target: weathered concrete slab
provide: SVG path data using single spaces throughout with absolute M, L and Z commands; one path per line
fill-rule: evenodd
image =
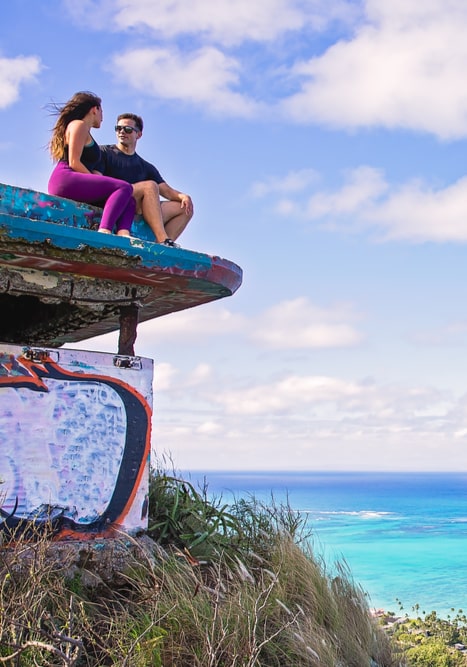
M 42 193 L 0 184 L 0 308 L 5 315 L 0 322 L 0 340 L 21 344 L 33 344 L 58 347 L 68 342 L 74 342 L 119 329 L 120 307 L 138 304 L 140 322 L 232 295 L 241 286 L 242 269 L 229 260 L 190 250 L 166 247 L 147 239 L 153 235 L 143 221 L 135 221 L 135 231 L 141 238 L 130 239 L 96 233 L 101 209 Z

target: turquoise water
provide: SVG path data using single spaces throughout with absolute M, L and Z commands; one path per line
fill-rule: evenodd
M 398 599 L 403 603 L 403 612 L 410 613 L 416 603 L 426 612 L 434 610 L 441 616 L 452 614 L 451 608 L 467 610 L 467 473 L 332 473 L 210 472 L 205 475 L 185 472 L 196 485 L 207 481 L 209 494 L 226 500 L 252 495 L 268 504 L 272 496 L 276 502 L 288 500 L 291 507 L 304 513 L 311 528 L 314 547 L 324 558 L 329 567 L 337 560 L 346 560 L 354 578 L 368 595 L 371 606 L 399 612 Z

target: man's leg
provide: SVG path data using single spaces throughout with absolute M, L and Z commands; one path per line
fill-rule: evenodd
M 175 240 L 179 237 L 186 227 L 191 219 L 193 214 L 187 214 L 185 209 L 181 208 L 180 202 L 172 201 L 163 201 L 159 204 L 162 210 L 162 218 L 166 234 L 170 239 Z
M 161 204 L 159 197 L 159 189 L 157 185 L 154 181 L 144 181 L 133 184 L 133 195 L 136 201 L 137 213 L 141 213 L 145 221 L 149 226 L 154 234 L 157 242 L 161 243 L 169 237 L 165 229 L 162 215 Z

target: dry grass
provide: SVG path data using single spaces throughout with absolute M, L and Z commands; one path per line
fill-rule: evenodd
M 124 573 L 120 569 L 111 585 L 81 569 L 70 579 L 63 576 L 68 565 L 50 558 L 50 535 L 43 533 L 33 542 L 21 539 L 0 550 L 0 665 L 28 667 L 32 665 L 74 667 L 87 666 L 144 667 L 397 667 L 400 663 L 385 633 L 372 620 L 364 594 L 354 582 L 343 564 L 330 576 L 300 534 L 301 523 L 288 507 L 266 507 L 244 501 L 229 511 L 224 522 L 219 510 L 210 509 L 205 498 L 195 494 L 185 485 L 180 492 L 171 480 L 169 487 L 177 494 L 174 501 L 152 520 L 167 538 L 168 532 L 160 518 L 165 513 L 173 526 L 183 524 L 185 531 L 175 546 L 150 541 L 151 549 L 137 548 L 129 551 Z M 204 563 L 195 560 L 186 545 L 193 542 L 210 556 Z M 178 516 L 174 508 L 183 497 L 183 513 Z M 187 517 L 197 534 L 187 532 Z M 203 527 L 203 515 L 208 517 L 208 528 Z

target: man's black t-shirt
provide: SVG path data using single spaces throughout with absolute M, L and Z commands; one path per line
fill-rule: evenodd
M 102 154 L 103 166 L 104 170 L 102 174 L 123 180 L 133 184 L 141 181 L 152 180 L 159 184 L 165 181 L 155 166 L 143 159 L 136 152 L 132 155 L 128 155 L 119 150 L 115 145 L 104 145 L 100 147 Z

